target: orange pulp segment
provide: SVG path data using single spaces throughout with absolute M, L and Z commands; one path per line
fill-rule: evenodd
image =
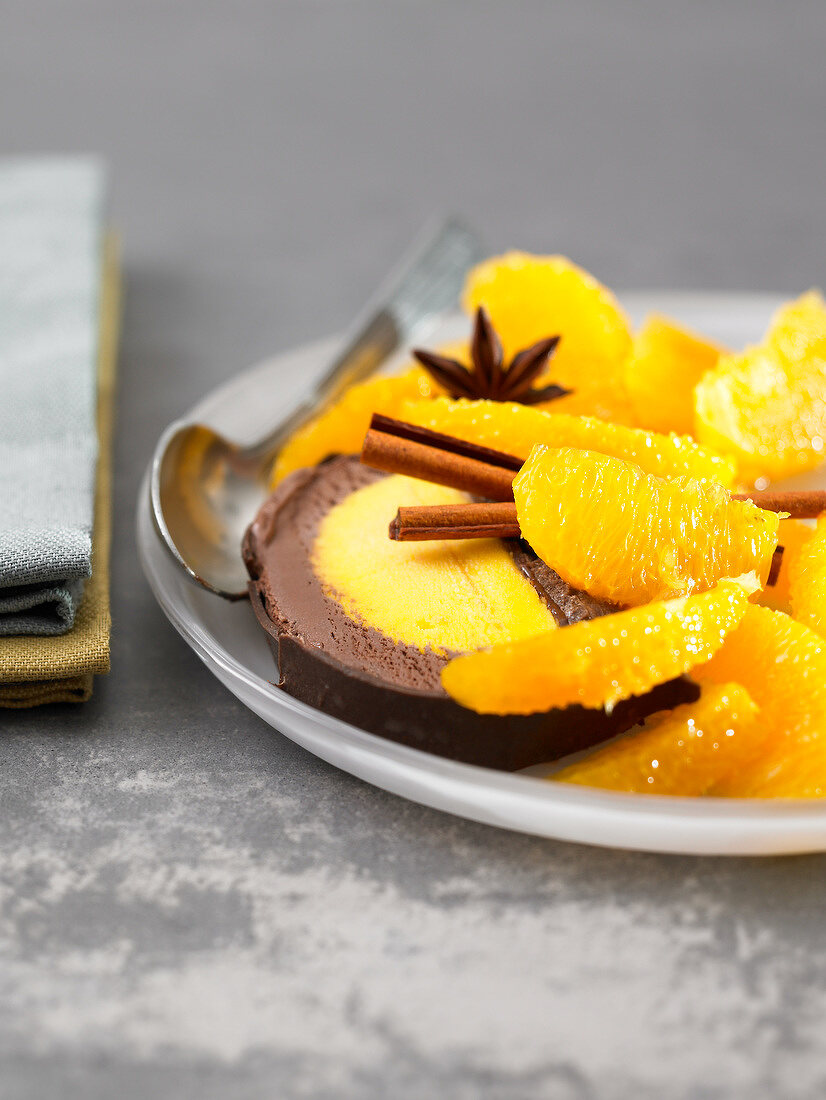
M 826 454 L 826 306 L 818 295 L 811 292 L 779 310 L 763 343 L 733 355 L 722 355 L 717 366 L 706 373 L 695 388 L 695 411 L 697 438 L 714 449 L 731 453 L 737 462 L 743 479 L 749 484 L 762 483 L 799 473 L 820 465 Z
M 773 316 L 766 337 L 767 342 L 774 346 L 787 360 L 794 362 L 810 357 L 826 358 L 826 304 L 820 291 L 812 289 L 802 295 L 797 299 L 783 304 Z
M 485 260 L 468 273 L 461 302 L 468 313 L 473 314 L 480 304 L 486 306 L 508 358 L 539 340 L 557 334 L 563 337 L 550 363 L 550 377 L 564 385 L 574 387 L 584 364 L 601 383 L 617 378 L 621 383 L 621 367 L 630 346 L 628 323 L 613 294 L 592 276 L 563 256 L 555 255 L 543 256 L 513 251 Z
M 565 374 L 576 381 L 568 381 L 571 392 L 550 402 L 536 404 L 535 408 L 576 416 L 586 416 L 610 423 L 634 428 L 639 424 L 623 384 L 606 384 L 605 379 L 595 372 L 591 361 L 585 361 L 579 370 L 569 364 Z M 546 381 L 555 381 L 552 369 L 547 376 Z
M 321 412 L 293 434 L 279 453 L 274 466 L 271 481 L 273 487 L 294 470 L 314 465 L 333 454 L 354 454 L 359 453 L 373 413 L 380 413 L 390 416 L 397 416 L 402 405 L 411 399 L 420 400 L 441 391 L 423 368 L 415 367 L 399 375 L 373 378 L 348 389 L 339 400 Z
M 454 400 L 440 396 L 434 400 L 408 402 L 401 409 L 400 418 L 425 427 L 527 459 L 535 445 L 540 444 L 555 448 L 568 447 L 594 451 L 633 462 L 646 472 L 660 476 L 678 477 L 683 475 L 717 481 L 728 487 L 733 486 L 735 473 L 733 462 L 696 443 L 688 437 L 665 435 L 609 423 L 592 417 L 580 417 L 510 402 Z
M 781 558 L 779 571 L 774 585 L 769 585 L 753 595 L 752 602 L 776 610 L 791 614 L 790 573 L 790 565 L 799 551 L 813 537 L 814 529 L 808 523 L 797 519 L 786 518 L 780 520 L 778 532 L 778 546 L 783 547 L 783 554 Z
M 689 796 L 703 795 L 713 786 L 744 763 L 750 763 L 759 752 L 765 735 L 755 717 L 758 709 L 746 690 L 737 683 L 705 686 L 699 700 L 651 717 L 640 730 L 614 741 L 553 775 L 555 781 L 628 792 Z
M 735 797 L 815 799 L 826 797 L 826 736 L 813 736 L 809 739 L 796 743 L 787 749 L 778 748 L 759 763 L 732 777 L 713 792 Z
M 784 550 L 784 558 L 789 553 L 788 580 L 791 607 L 794 618 L 808 626 L 822 636 L 826 636 L 826 516 L 821 516 L 818 520 L 816 529 L 805 542 L 793 549 Z
M 648 317 L 634 338 L 632 349 L 625 366 L 625 381 L 631 404 L 639 425 L 661 432 L 694 433 L 694 387 L 706 371 L 715 366 L 722 351 L 720 347 L 681 327 L 668 318 L 655 314 Z
M 568 626 L 560 630 L 455 658 L 442 671 L 443 688 L 462 705 L 479 713 L 524 714 L 575 704 L 593 708 L 608 707 L 625 698 L 642 693 L 710 659 L 747 608 L 747 590 L 736 581 L 724 581 L 711 591 L 693 596 L 658 602 Z
M 709 589 L 720 580 L 754 573 L 764 583 L 777 541 L 778 516 L 748 502 L 734 501 L 722 486 L 689 478 L 667 479 L 648 474 L 635 464 L 591 451 L 536 446 L 512 485 L 521 532 L 537 554 L 573 587 L 616 604 L 630 606 Z
M 781 612 L 749 605 L 739 624 L 708 663 L 692 674 L 702 682 L 726 683 L 735 680 L 743 685 L 760 708 L 760 720 L 770 735 L 758 760 L 716 784 L 712 793 L 733 796 L 762 796 L 815 797 L 826 785 L 826 641 L 812 630 Z M 820 746 L 819 751 L 810 747 L 816 740 Z M 806 770 L 819 761 L 813 770 Z
M 826 432 L 826 361 L 791 365 L 771 347 L 754 347 L 736 355 L 722 357 L 717 368 L 707 373 L 695 389 L 697 438 L 706 445 L 735 458 L 743 481 L 748 484 L 763 484 L 814 468 L 822 462 Z

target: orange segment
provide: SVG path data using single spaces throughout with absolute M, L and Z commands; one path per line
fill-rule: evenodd
M 748 484 L 784 478 L 814 468 L 822 462 L 826 429 L 826 362 L 820 360 L 791 365 L 773 348 L 756 347 L 734 356 L 722 356 L 718 367 L 706 375 L 695 389 L 697 437 L 703 443 L 721 452 L 729 452 L 736 458 L 743 480 Z
M 635 464 L 589 451 L 537 446 L 512 485 L 521 531 L 536 553 L 574 587 L 611 602 L 632 606 L 711 588 L 720 579 L 754 573 L 764 582 L 777 540 L 778 516 L 746 502 L 734 501 L 722 486 L 689 478 L 666 479 L 647 474 Z
M 704 682 L 725 683 L 734 680 L 743 684 L 760 709 L 760 722 L 764 724 L 769 737 L 759 759 L 716 785 L 712 793 L 736 796 L 760 796 L 817 797 L 826 785 L 826 641 L 809 628 L 780 612 L 749 605 L 738 626 L 729 634 L 721 648 L 703 668 L 695 669 L 694 676 Z
M 597 378 L 621 377 L 621 365 L 631 345 L 627 321 L 614 296 L 592 276 L 561 255 L 540 256 L 513 251 L 491 258 L 471 270 L 467 278 L 462 300 L 465 310 L 472 315 L 480 304 L 486 306 L 508 357 L 539 340 L 558 333 L 563 338 L 550 364 L 550 376 L 564 385 L 576 386 L 583 365 Z
M 354 454 L 359 453 L 373 413 L 397 416 L 402 405 L 411 399 L 420 400 L 441 391 L 424 369 L 416 367 L 398 376 L 374 378 L 349 388 L 340 399 L 293 434 L 279 454 L 273 469 L 271 483 L 274 487 L 288 474 L 297 469 L 314 465 L 333 454 Z
M 673 477 L 686 475 L 699 479 L 711 479 L 730 487 L 734 485 L 734 464 L 686 437 L 659 434 L 607 423 L 591 417 L 579 417 L 508 402 L 453 400 L 443 397 L 428 401 L 409 402 L 403 406 L 399 415 L 410 422 L 527 459 L 535 445 L 543 444 L 549 447 L 569 447 L 594 451 L 633 462 L 648 473 Z
M 762 717 L 777 729 L 797 737 L 811 731 L 810 719 L 813 713 L 826 714 L 826 642 L 812 631 L 781 612 L 749 605 L 742 621 L 710 663 L 696 673 L 702 680 L 718 683 L 736 681 L 743 684 L 760 708 Z
M 826 358 L 826 304 L 820 291 L 812 289 L 795 300 L 782 305 L 773 316 L 766 338 L 785 358 L 791 361 L 798 361 L 809 357 Z
M 472 359 L 468 340 L 454 340 L 444 342 L 437 346 L 436 350 L 440 355 L 457 360 L 469 369 L 472 364 Z M 437 386 L 437 392 L 440 392 Z
M 809 538 L 795 548 L 784 549 L 784 558 L 789 553 L 788 570 L 788 581 L 791 607 L 794 618 L 808 626 L 822 636 L 826 636 L 826 516 L 820 516 L 815 532 L 809 531 Z
M 595 372 L 592 361 L 586 361 L 579 370 L 570 365 L 566 372 L 572 380 L 569 385 L 573 391 L 548 403 L 538 403 L 535 407 L 549 411 L 577 416 L 591 417 L 613 424 L 622 425 L 633 428 L 639 425 L 624 385 L 608 384 L 599 371 Z M 554 380 L 552 371 L 548 371 L 548 380 Z
M 775 610 L 791 613 L 790 577 L 790 564 L 800 549 L 812 538 L 815 529 L 807 523 L 796 519 L 781 519 L 778 532 L 778 543 L 784 550 L 776 583 L 768 586 L 754 595 L 753 602 Z
M 672 431 L 689 434 L 694 432 L 694 388 L 705 372 L 715 366 L 722 351 L 720 347 L 681 327 L 668 318 L 658 315 L 650 315 L 634 339 L 632 350 L 625 367 L 625 381 L 631 404 L 639 424 L 660 432 Z
M 826 306 L 817 294 L 811 293 L 782 308 L 776 316 L 763 343 L 735 355 L 722 356 L 716 368 L 708 372 L 695 388 L 696 431 L 700 441 L 719 451 L 729 451 L 737 460 L 743 479 L 750 484 L 782 478 L 814 468 L 824 460 L 826 443 Z
M 809 740 L 799 743 L 787 752 L 777 752 L 761 763 L 748 769 L 734 781 L 730 780 L 727 786 L 716 792 L 739 797 L 812 799 L 826 797 L 826 737 L 814 736 Z
M 689 796 L 702 795 L 733 771 L 752 762 L 759 753 L 765 735 L 755 717 L 758 709 L 746 690 L 736 683 L 718 686 L 710 685 L 703 690 L 700 700 L 651 717 L 640 730 L 610 744 L 555 774 L 553 780 L 581 785 L 628 792 Z
M 610 707 L 621 699 L 643 693 L 709 659 L 722 643 L 726 633 L 738 623 L 747 605 L 747 591 L 736 581 L 725 581 L 709 592 L 668 601 L 662 601 L 540 634 L 536 637 L 459 657 L 450 662 L 441 673 L 446 692 L 463 705 L 479 713 L 524 714 L 577 703 L 591 708 Z

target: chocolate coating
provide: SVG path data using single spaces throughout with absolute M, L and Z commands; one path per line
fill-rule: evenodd
M 699 689 L 685 680 L 671 681 L 642 696 L 618 703 L 611 713 L 575 706 L 527 716 L 478 715 L 447 697 L 438 678 L 447 658 L 433 652 L 397 644 L 371 627 L 352 621 L 337 602 L 326 595 L 311 566 L 311 550 L 321 521 L 330 508 L 358 488 L 384 476 L 361 465 L 355 457 L 340 457 L 290 475 L 263 506 L 245 535 L 243 551 L 250 577 L 250 597 L 257 619 L 266 632 L 279 670 L 278 686 L 296 698 L 367 731 L 422 750 L 464 762 L 505 770 L 515 770 L 582 750 L 623 731 L 654 711 L 696 699 Z M 511 552 L 560 621 L 569 622 L 606 613 L 612 609 L 574 591 L 525 548 L 515 543 Z

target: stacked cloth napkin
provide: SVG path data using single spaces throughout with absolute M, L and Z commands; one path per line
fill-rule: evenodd
M 73 158 L 0 162 L 0 706 L 19 707 L 48 702 L 82 701 L 91 695 L 93 675 L 108 671 L 110 622 L 108 564 L 111 520 L 110 513 L 112 404 L 117 340 L 118 288 L 114 250 L 104 234 L 104 172 L 97 160 Z

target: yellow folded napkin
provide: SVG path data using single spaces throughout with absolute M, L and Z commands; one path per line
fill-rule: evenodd
M 92 541 L 92 570 L 72 629 L 63 635 L 42 636 L 20 635 L 0 637 L 0 707 L 20 708 L 55 702 L 82 702 L 91 696 L 94 675 L 109 671 L 110 608 L 109 593 L 109 560 L 111 533 L 112 444 L 115 382 L 120 306 L 120 282 L 116 243 L 111 237 L 107 241 L 104 259 L 98 363 L 97 424 L 99 446 L 95 492 L 95 511 Z

